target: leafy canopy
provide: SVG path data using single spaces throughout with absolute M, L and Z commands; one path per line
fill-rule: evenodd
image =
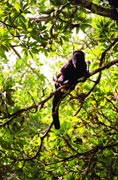
M 118 73 L 117 69 L 118 63 L 118 26 L 117 22 L 118 16 L 115 10 L 109 6 L 108 1 L 93 0 L 95 1 L 75 0 L 50 0 L 27 0 L 21 1 L 15 0 L 2 0 L 0 3 L 0 158 L 0 179 L 29 180 L 37 179 L 46 180 L 63 179 L 67 180 L 100 179 L 116 180 L 118 176 L 118 81 Z M 84 51 L 86 55 L 86 59 L 91 61 L 90 68 L 90 77 L 84 82 L 79 82 L 75 89 L 61 102 L 60 109 L 61 130 L 56 131 L 52 125 L 51 109 L 52 107 L 52 99 L 55 92 L 53 79 L 59 71 L 60 67 L 71 57 L 73 51 L 78 49 Z

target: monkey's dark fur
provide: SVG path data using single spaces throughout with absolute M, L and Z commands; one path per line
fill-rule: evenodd
M 118 8 L 118 0 L 108 0 L 109 4 L 115 8 Z
M 109 4 L 115 9 L 117 14 L 118 14 L 118 0 L 108 0 Z M 114 13 L 115 13 L 115 12 L 114 11 Z
M 57 89 L 62 86 L 65 85 L 63 88 L 61 88 L 55 93 L 52 104 L 52 112 L 53 122 L 56 130 L 60 128 L 59 116 L 58 112 L 60 101 L 61 101 L 68 90 L 73 90 L 75 86 L 77 83 L 77 79 L 81 78 L 82 77 L 86 77 L 88 75 L 87 66 L 85 60 L 85 56 L 83 52 L 78 50 L 79 51 L 74 51 L 72 58 L 61 68 L 60 73 L 57 77 L 55 81 L 55 88 Z

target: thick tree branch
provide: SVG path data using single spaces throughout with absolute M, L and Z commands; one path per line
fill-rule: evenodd
M 92 13 L 105 17 L 108 17 L 115 20 L 118 20 L 118 14 L 116 10 L 114 9 L 107 8 L 101 7 L 101 6 L 94 3 L 90 2 L 86 0 L 70 0 L 68 1 L 72 4 L 77 5 L 88 10 Z M 32 17 L 28 19 L 38 22 L 36 23 L 38 23 L 42 21 L 45 21 L 51 17 L 49 12 L 49 15 L 42 16 L 38 17 Z M 59 16 L 59 14 L 69 3 L 65 4 L 64 7 L 63 5 L 61 9 L 57 11 L 56 18 L 58 13 Z M 55 11 L 54 8 L 53 11 Z M 61 21 L 63 20 L 61 19 L 60 19 Z
M 90 76 L 92 76 L 97 73 L 101 72 L 102 70 L 107 69 L 112 66 L 118 63 L 118 59 L 115 60 L 110 62 L 101 67 L 100 67 L 92 72 L 91 71 Z
M 81 153 L 78 153 L 69 157 L 67 157 L 59 161 L 60 162 L 64 161 L 64 162 L 69 160 L 72 159 L 76 158 L 80 157 L 78 158 L 85 156 L 89 156 L 93 154 L 95 154 L 99 151 L 104 151 L 106 149 L 110 149 L 114 147 L 117 147 L 118 146 L 118 142 L 110 144 L 103 146 L 104 145 L 100 145 L 96 146 L 89 150 Z
M 37 111 L 40 105 L 40 110 L 44 105 L 55 93 L 53 92 L 54 93 L 50 93 L 50 95 L 42 101 L 34 104 L 33 102 L 33 105 L 30 106 L 19 110 L 11 114 L 9 114 L 0 118 L 1 119 L 6 119 L 8 120 L 4 123 L 0 124 L 0 127 L 5 126 L 8 124 L 14 119 L 24 113 L 33 110 L 31 109 L 35 109 Z
M 28 18 L 32 21 L 32 20 L 37 22 L 37 23 L 42 21 L 46 21 L 49 17 L 50 19 L 50 15 L 46 16 L 42 16 L 38 17 L 32 17 Z
M 59 88 L 54 92 L 53 92 L 46 98 L 42 101 L 32 105 L 26 108 L 22 109 L 21 109 L 17 111 L 12 114 L 11 114 L 6 117 L 2 117 L 1 119 L 3 119 L 7 118 L 9 120 L 5 122 L 6 123 L 0 124 L 0 126 L 4 126 L 8 124 L 14 119 L 18 116 L 25 112 L 30 111 L 33 109 L 36 109 L 36 112 L 39 106 L 40 106 L 41 109 L 45 103 L 54 96 L 55 93 L 59 90 L 64 87 L 66 87 L 66 85 L 65 85 L 63 86 L 62 86 Z M 109 68 L 114 65 L 118 63 L 118 59 L 115 60 L 110 62 L 101 67 L 100 67 L 89 74 L 87 78 L 82 78 L 78 79 L 78 83 L 81 82 L 87 81 L 85 80 L 92 76 L 98 73 L 99 73 L 105 69 Z M 71 89 L 66 93 L 66 94 L 65 96 L 70 93 Z M 88 95 L 88 94 L 84 97 L 86 98 Z M 96 83 L 95 83 L 96 85 L 98 84 Z
M 79 5 L 81 7 L 91 11 L 93 13 L 100 15 L 100 16 L 109 17 L 116 20 L 118 19 L 118 14 L 116 10 L 114 9 L 103 8 L 103 7 L 97 5 L 86 0 L 69 0 L 72 4 Z

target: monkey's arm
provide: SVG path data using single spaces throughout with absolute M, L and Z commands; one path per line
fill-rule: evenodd
M 63 67 L 62 65 L 61 72 L 62 76 L 63 74 L 64 79 L 62 80 L 66 81 L 64 80 L 69 80 L 74 78 L 74 75 L 75 69 L 72 63 L 72 60 L 69 60 Z

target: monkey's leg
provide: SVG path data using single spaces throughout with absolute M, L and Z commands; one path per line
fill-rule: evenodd
M 59 106 L 59 105 L 63 96 L 65 93 L 60 91 L 60 90 L 56 92 L 53 99 L 52 106 L 52 113 L 53 121 L 55 129 L 60 129 L 59 112 L 58 114 Z

